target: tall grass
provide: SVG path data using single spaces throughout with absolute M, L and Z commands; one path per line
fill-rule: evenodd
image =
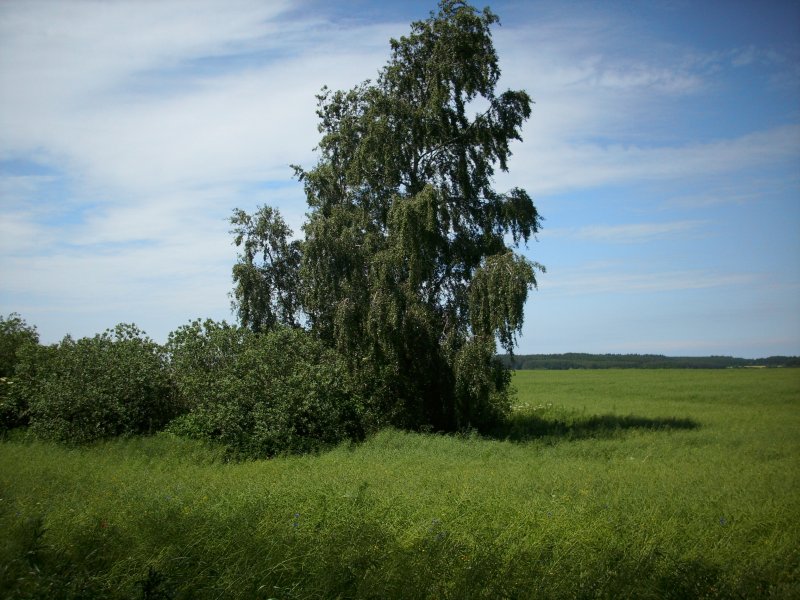
M 75 450 L 16 438 L 0 445 L 0 597 L 32 598 L 573 598 L 798 597 L 800 588 L 800 370 L 518 372 L 514 380 L 519 392 L 511 423 L 490 437 L 417 434 L 387 430 L 356 446 L 344 445 L 323 454 L 228 464 L 215 449 L 165 435 L 114 441 Z

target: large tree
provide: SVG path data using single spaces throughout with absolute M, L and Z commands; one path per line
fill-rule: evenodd
M 377 401 L 390 422 L 404 426 L 452 429 L 485 426 L 508 409 L 509 373 L 495 360 L 496 340 L 510 353 L 523 323 L 523 306 L 540 267 L 514 251 L 522 241 L 527 242 L 540 226 L 540 218 L 529 195 L 518 187 L 502 194 L 492 187 L 496 167 L 506 171 L 512 140 L 520 140 L 520 128 L 531 112 L 531 99 L 525 91 L 495 92 L 500 73 L 490 29 L 499 20 L 488 8 L 480 11 L 459 0 L 443 0 L 427 20 L 412 23 L 410 35 L 391 41 L 391 58 L 374 82 L 367 81 L 348 91 L 323 91 L 318 97 L 319 161 L 312 169 L 294 168 L 304 185 L 310 211 L 298 251 L 302 256 L 295 291 L 307 325 L 313 333 L 348 357 L 351 368 L 359 373 L 366 394 Z

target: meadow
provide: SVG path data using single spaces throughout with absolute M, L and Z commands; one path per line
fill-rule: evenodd
M 800 369 L 732 369 L 712 371 L 690 370 L 520 371 L 513 378 L 518 392 L 511 422 L 491 435 L 443 435 L 384 430 L 357 444 L 344 444 L 319 454 L 227 463 L 221 450 L 166 434 L 120 439 L 73 449 L 12 434 L 0 446 L 0 598 L 798 598 L 800 588 Z

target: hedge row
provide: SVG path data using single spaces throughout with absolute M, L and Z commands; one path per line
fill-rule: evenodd
M 111 437 L 151 433 L 164 430 L 177 434 L 222 443 L 237 457 L 259 457 L 313 451 L 346 439 L 362 438 L 372 415 L 360 397 L 341 356 L 302 330 L 281 328 L 258 334 L 223 322 L 195 321 L 171 333 L 165 346 L 155 343 L 134 325 L 122 324 L 95 337 L 75 340 L 69 337 L 52 346 L 41 346 L 34 330 L 16 315 L 0 320 L 0 350 L 5 371 L 0 396 L 0 430 L 26 426 L 33 436 L 71 444 L 84 443 Z

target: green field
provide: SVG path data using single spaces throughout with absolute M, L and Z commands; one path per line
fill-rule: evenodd
M 13 436 L 0 445 L 0 598 L 575 598 L 800 597 L 800 369 L 743 369 L 713 371 L 528 371 L 515 374 L 518 396 L 511 425 L 490 437 L 381 432 L 360 445 L 343 445 L 324 454 L 227 464 L 215 450 L 163 434 L 71 449 Z

